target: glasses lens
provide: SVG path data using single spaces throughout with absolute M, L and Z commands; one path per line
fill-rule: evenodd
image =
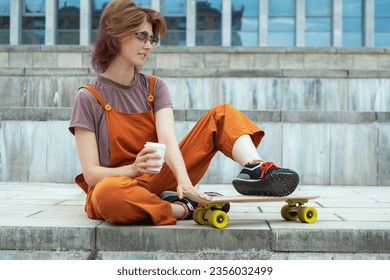
M 152 35 L 149 39 L 152 45 L 157 45 L 159 41 L 159 37 L 156 35 Z
M 136 34 L 138 39 L 146 44 L 147 40 L 149 40 L 150 44 L 153 46 L 157 45 L 159 41 L 159 37 L 156 35 L 149 36 L 149 33 L 146 31 L 141 31 L 143 32 L 134 33 Z
M 149 35 L 147 31 L 142 31 L 144 32 L 140 32 L 136 33 L 137 36 L 140 41 L 142 41 L 146 42 L 146 41 L 149 37 Z

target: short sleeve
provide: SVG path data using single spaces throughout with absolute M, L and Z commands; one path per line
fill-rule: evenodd
M 96 133 L 95 128 L 96 127 L 94 119 L 94 110 L 95 110 L 94 106 L 96 106 L 97 102 L 96 98 L 86 89 L 80 89 L 76 94 L 74 99 L 71 118 L 69 126 L 69 129 L 72 134 L 74 134 L 74 128 L 79 127 L 87 129 L 92 132 Z
M 154 112 L 156 112 L 162 109 L 167 108 L 171 108 L 173 107 L 172 102 L 170 95 L 169 90 L 166 84 L 162 79 L 158 78 L 156 79 L 155 88 L 155 95 L 154 108 Z

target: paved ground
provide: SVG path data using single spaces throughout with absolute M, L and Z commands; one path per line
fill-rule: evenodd
M 318 221 L 313 224 L 305 224 L 298 221 L 291 222 L 282 220 L 279 212 L 283 202 L 231 204 L 230 223 L 226 229 L 215 229 L 208 226 L 200 226 L 191 221 L 179 221 L 177 225 L 157 227 L 146 225 L 118 226 L 88 219 L 83 210 L 85 194 L 75 185 L 69 184 L 12 183 L 0 182 L 0 259 L 386 259 L 390 259 L 390 187 L 320 186 L 300 186 L 294 194 L 320 195 L 321 197 L 308 203 L 318 209 Z M 231 185 L 199 185 L 202 191 L 216 191 L 226 195 L 237 194 Z

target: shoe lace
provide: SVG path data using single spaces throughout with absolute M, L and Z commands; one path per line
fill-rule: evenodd
M 265 176 L 269 169 L 274 168 L 279 168 L 279 166 L 278 166 L 272 162 L 263 162 L 260 167 L 261 170 L 260 179 L 264 178 L 264 176 Z

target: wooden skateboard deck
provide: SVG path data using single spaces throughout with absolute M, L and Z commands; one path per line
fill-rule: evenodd
M 225 206 L 230 203 L 269 202 L 287 202 L 281 209 L 281 214 L 284 219 L 290 221 L 294 221 L 298 219 L 302 222 L 307 223 L 314 223 L 318 216 L 317 211 L 314 207 L 302 206 L 310 200 L 318 198 L 320 196 L 312 196 L 292 195 L 281 197 L 250 196 L 246 195 L 220 196 L 212 196 L 212 200 L 208 201 L 200 198 L 195 194 L 191 192 L 185 192 L 184 195 L 190 199 L 199 203 L 198 208 L 194 210 L 193 217 L 194 221 L 199 224 L 204 225 L 210 224 L 212 226 L 218 228 L 223 228 L 227 226 L 229 221 L 227 213 L 230 208 Z
M 286 202 L 293 199 L 304 200 L 306 199 L 309 200 L 315 199 L 320 197 L 318 196 L 296 196 L 292 195 L 281 197 L 272 197 L 260 196 L 242 195 L 220 196 L 213 196 L 211 201 L 204 200 L 198 197 L 195 193 L 189 192 L 184 192 L 184 195 L 194 201 L 201 203 L 223 203 L 230 202 L 234 203 L 247 202 L 279 202 L 277 201 Z

